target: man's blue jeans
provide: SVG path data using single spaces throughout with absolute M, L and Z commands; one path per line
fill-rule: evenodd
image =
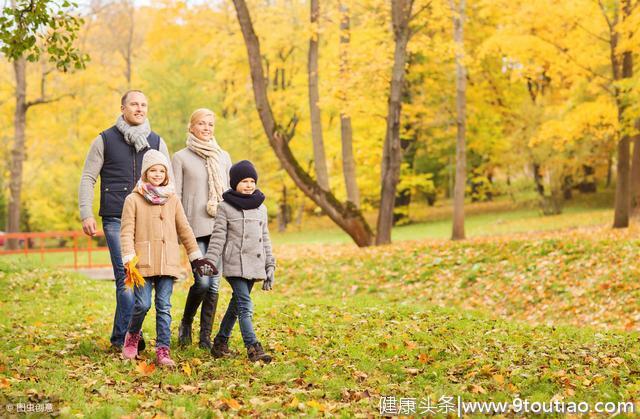
M 246 347 L 253 345 L 258 342 L 252 323 L 253 305 L 250 295 L 252 289 L 254 285 L 255 281 L 237 277 L 230 277 L 226 278 L 233 290 L 232 297 L 226 312 L 223 318 L 217 337 L 221 337 L 228 341 L 230 337 L 237 317 L 243 340 Z
M 120 241 L 120 235 L 121 219 L 118 217 L 103 217 L 102 222 L 106 240 L 110 255 L 114 274 L 116 290 L 116 307 L 113 324 L 112 334 L 110 340 L 113 345 L 122 346 L 131 316 L 134 300 L 134 293 L 132 289 L 128 289 L 125 285 L 125 272 L 122 260 Z
M 156 329 L 157 336 L 156 341 L 156 347 L 170 347 L 171 307 L 170 300 L 173 288 L 174 278 L 169 276 L 154 276 L 145 278 L 145 285 L 141 287 L 134 287 L 135 302 L 128 331 L 133 334 L 140 332 L 145 317 L 151 306 L 151 296 L 152 290 L 155 286 Z

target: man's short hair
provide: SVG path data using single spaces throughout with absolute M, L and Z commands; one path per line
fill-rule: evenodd
M 129 90 L 126 92 L 124 94 L 121 99 L 121 104 L 123 107 L 126 103 L 126 102 L 128 95 L 135 92 L 140 93 L 144 95 L 144 94 L 141 90 L 137 90 L 133 89 L 134 90 Z

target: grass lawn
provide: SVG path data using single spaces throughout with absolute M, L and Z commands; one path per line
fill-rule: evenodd
M 533 232 L 585 227 L 611 225 L 613 218 L 613 210 L 606 208 L 587 208 L 580 206 L 566 208 L 562 214 L 551 216 L 542 216 L 537 209 L 519 209 L 507 212 L 471 214 L 465 218 L 465 229 L 467 237 L 474 237 L 504 235 L 526 232 Z M 284 233 L 272 232 L 272 238 L 275 244 L 302 244 L 309 243 L 326 244 L 349 243 L 353 240 L 343 231 L 331 226 L 325 226 L 321 228 L 295 232 L 294 228 Z M 392 232 L 392 241 L 431 239 L 449 239 L 451 235 L 452 224 L 450 218 L 419 222 L 394 228 Z
M 597 402 L 637 402 L 640 397 L 639 308 L 637 302 L 640 295 L 637 230 L 618 232 L 593 226 L 570 232 L 542 232 L 494 238 L 482 237 L 459 243 L 437 240 L 412 241 L 363 250 L 351 245 L 278 245 L 279 266 L 273 293 L 254 291 L 256 334 L 276 358 L 271 365 L 250 364 L 246 359 L 237 327 L 230 345 L 240 353 L 232 359 L 216 360 L 194 346 L 186 349 L 172 348 L 180 367 L 173 371 L 152 369 L 153 351 L 146 350 L 138 363 L 123 362 L 107 349 L 114 303 L 112 282 L 92 281 L 70 273 L 42 269 L 14 270 L 6 265 L 0 275 L 0 336 L 0 405 L 49 402 L 62 416 L 115 417 L 123 416 L 176 417 L 244 415 L 296 416 L 300 415 L 377 416 L 382 395 L 415 400 L 418 416 L 428 400 L 443 410 L 443 396 L 470 401 L 585 402 L 594 409 Z M 189 284 L 183 281 L 174 287 L 172 335 L 174 339 Z M 143 326 L 148 340 L 156 336 L 153 308 Z M 229 297 L 229 287 L 222 284 L 222 311 Z

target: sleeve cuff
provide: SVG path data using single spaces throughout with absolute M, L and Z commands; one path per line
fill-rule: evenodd
M 202 252 L 199 250 L 189 254 L 188 257 L 190 262 L 203 257 Z
M 122 258 L 123 265 L 128 263 L 130 261 L 135 257 L 135 254 L 131 254 L 127 255 L 124 255 Z

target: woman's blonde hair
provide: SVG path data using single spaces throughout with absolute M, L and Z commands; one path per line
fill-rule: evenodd
M 208 115 L 209 115 L 213 116 L 214 120 L 214 127 L 215 125 L 215 121 L 216 117 L 215 113 L 211 110 L 207 108 L 200 108 L 198 109 L 197 109 L 191 114 L 190 121 L 187 128 L 188 128 L 189 133 L 191 128 L 197 121 L 198 121 L 204 117 Z

